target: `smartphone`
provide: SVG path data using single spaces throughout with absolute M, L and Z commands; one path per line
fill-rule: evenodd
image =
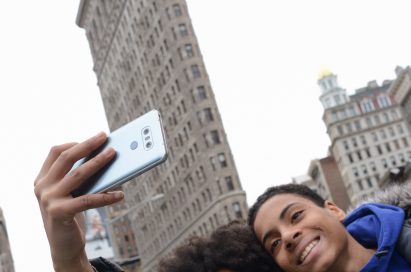
M 106 191 L 112 188 L 117 187 L 133 178 L 166 161 L 167 157 L 167 151 L 160 113 L 156 110 L 152 110 L 114 131 L 109 135 L 106 142 L 89 156 L 80 160 L 74 164 L 72 171 L 95 156 L 104 149 L 111 146 L 116 152 L 116 156 L 104 167 L 88 179 L 78 188 L 72 192 L 72 196 L 76 197 L 87 194 L 92 194 Z

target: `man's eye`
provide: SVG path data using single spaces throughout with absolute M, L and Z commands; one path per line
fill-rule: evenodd
M 276 240 L 271 244 L 271 248 L 270 249 L 272 250 L 270 250 L 272 254 L 275 250 L 276 248 L 280 243 L 281 241 L 282 240 L 278 239 Z
M 293 223 L 300 218 L 301 214 L 305 211 L 303 210 L 301 210 L 296 212 L 292 215 L 291 220 L 292 224 Z

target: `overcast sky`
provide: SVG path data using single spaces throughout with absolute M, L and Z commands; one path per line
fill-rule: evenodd
M 339 83 L 350 93 L 375 79 L 380 83 L 385 79 L 394 79 L 396 65 L 406 66 L 411 64 L 411 42 L 409 14 L 411 2 L 405 0 L 379 1 L 290 0 L 286 1 L 258 0 L 251 1 L 239 0 L 188 0 L 191 16 L 243 187 L 250 205 L 267 186 L 288 182 L 291 178 L 306 173 L 310 160 L 326 156 L 329 140 L 322 122 L 322 107 L 318 99 L 320 92 L 316 80 L 321 69 L 326 66 L 339 76 Z M 0 95 L 1 152 L 0 161 L 0 205 L 5 215 L 16 271 L 52 271 L 48 246 L 33 191 L 33 181 L 51 146 L 70 141 L 81 141 L 101 130 L 109 131 L 92 67 L 92 61 L 84 31 L 74 25 L 79 1 L 0 1 Z

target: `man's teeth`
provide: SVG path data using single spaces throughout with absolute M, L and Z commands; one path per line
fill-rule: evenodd
M 318 240 L 315 240 L 313 241 L 308 245 L 307 246 L 304 250 L 300 257 L 300 262 L 302 263 L 306 257 L 311 251 L 318 242 Z

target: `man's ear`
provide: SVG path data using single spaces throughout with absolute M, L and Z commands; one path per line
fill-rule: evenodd
M 328 201 L 325 201 L 324 208 L 325 208 L 334 216 L 341 222 L 345 219 L 346 215 L 346 213 L 334 203 L 330 201 L 326 200 Z

